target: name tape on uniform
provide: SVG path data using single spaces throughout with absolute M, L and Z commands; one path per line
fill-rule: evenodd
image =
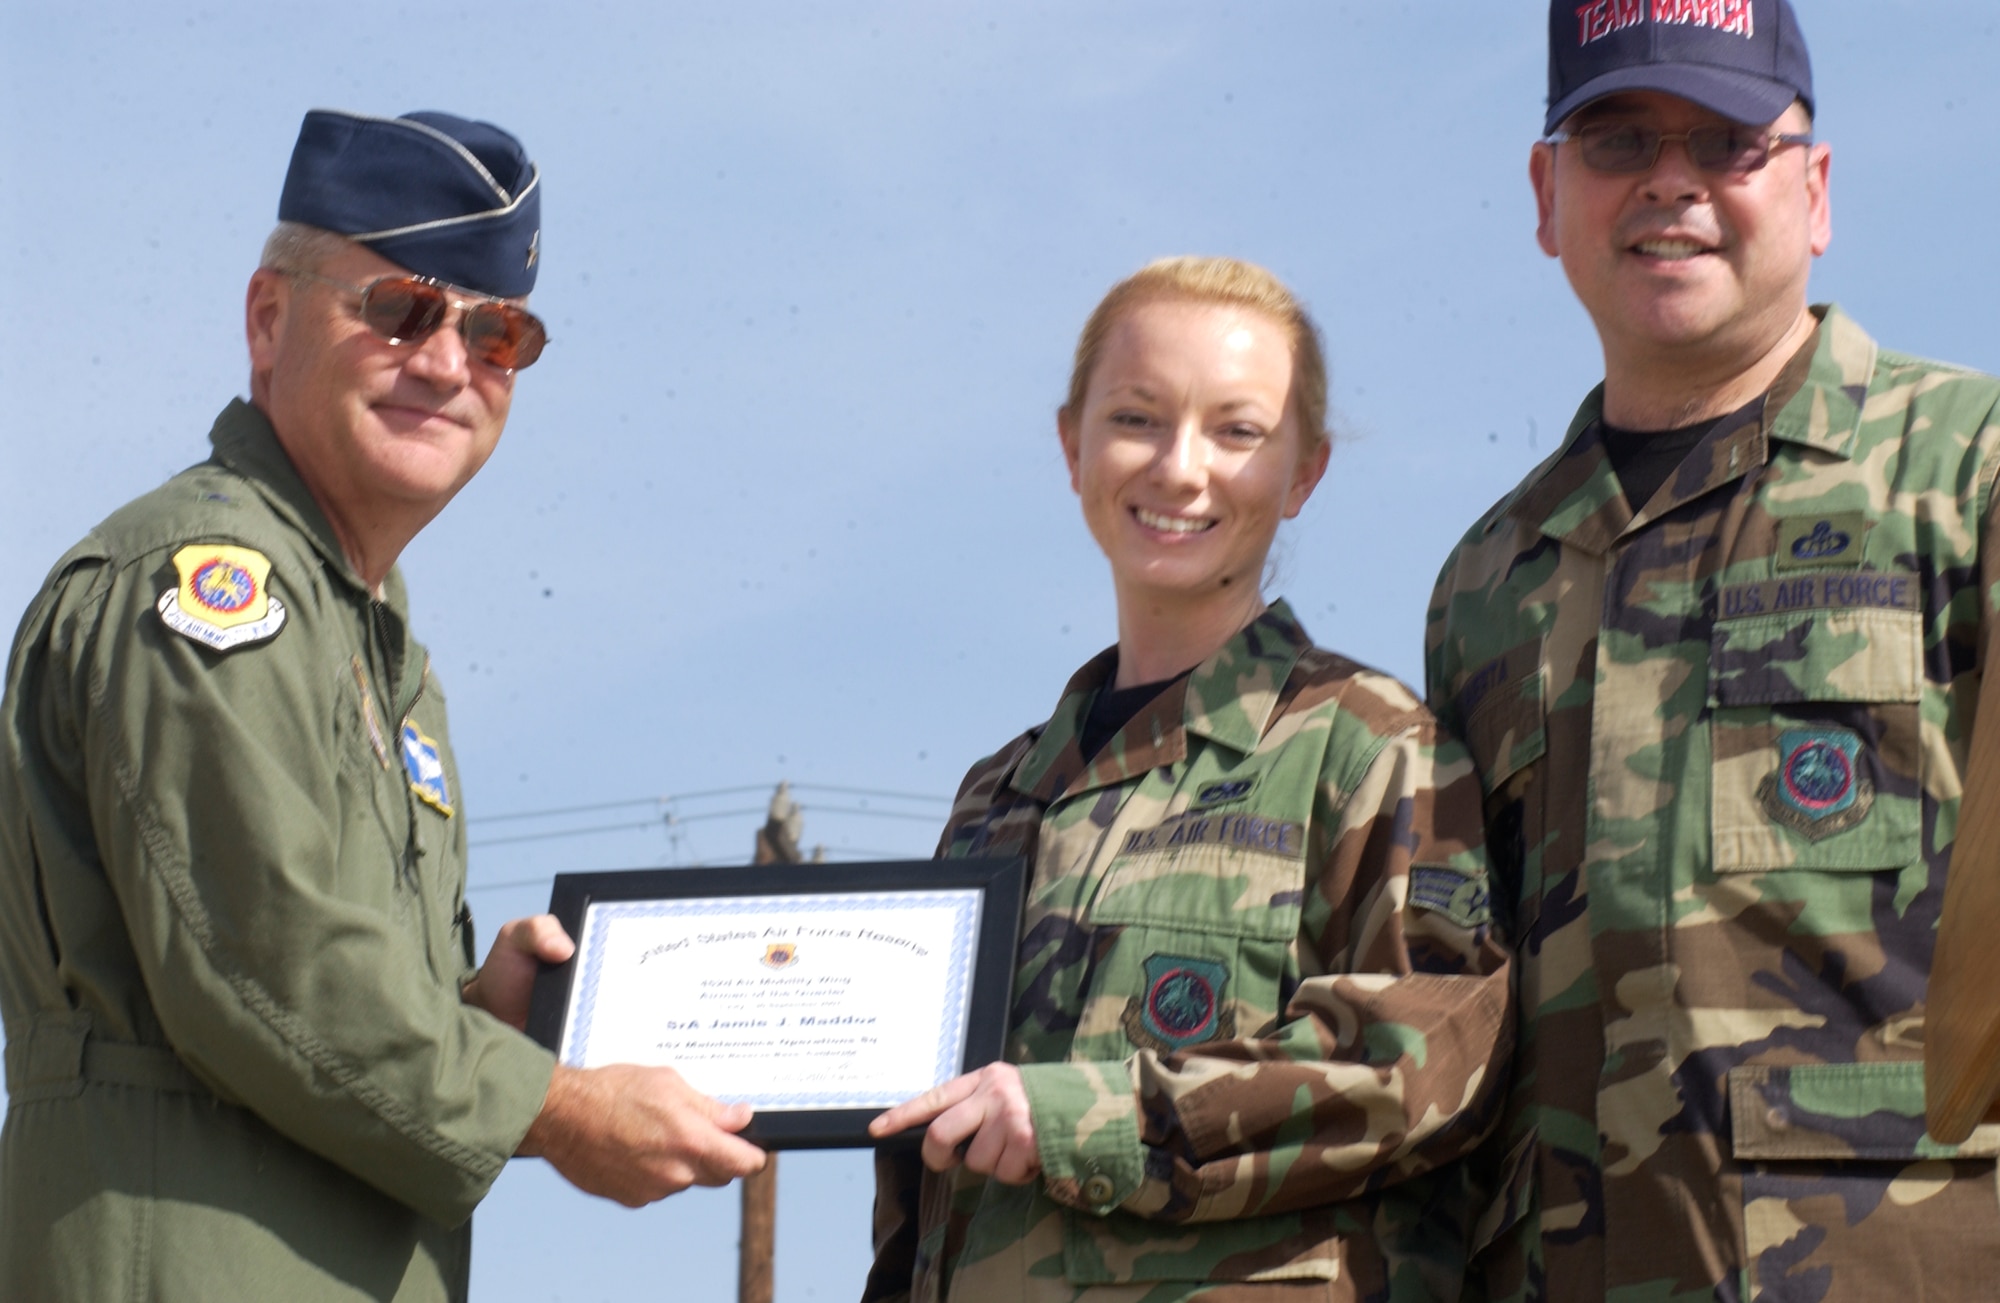
M 1812 574 L 1783 579 L 1755 581 L 1725 586 L 1719 596 L 1718 618 L 1724 620 L 1787 614 L 1800 611 L 1870 609 L 1916 611 L 1922 609 L 1918 576 L 1905 572 L 1863 572 Z
M 1126 855 L 1166 852 L 1194 846 L 1223 846 L 1291 858 L 1303 857 L 1303 824 L 1244 813 L 1188 814 L 1177 816 L 1151 828 L 1130 831 L 1121 852 Z

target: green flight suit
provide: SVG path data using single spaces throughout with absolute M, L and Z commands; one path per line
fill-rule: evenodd
M 213 457 L 116 512 L 59 561 L 24 618 L 9 662 L 0 745 L 0 1012 L 5 1015 L 8 1110 L 0 1147 L 0 1277 L 9 1298 L 159 1301 L 463 1298 L 469 1269 L 469 1216 L 539 1111 L 553 1065 L 548 1053 L 459 997 L 476 960 L 465 886 L 466 845 L 441 691 L 408 627 L 402 579 L 393 572 L 377 597 L 365 589 L 260 412 L 237 401 L 216 420 Z M 193 544 L 236 559 L 191 579 L 183 566 Z M 261 623 L 221 627 L 254 597 L 271 606 Z M 188 616 L 194 582 L 214 609 Z

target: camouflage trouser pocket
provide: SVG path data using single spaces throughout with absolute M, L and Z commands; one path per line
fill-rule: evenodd
M 1710 650 L 1713 865 L 1718 874 L 1792 869 L 1863 871 L 1903 868 L 1918 861 L 1922 847 L 1920 696 L 1921 622 L 1916 611 L 1870 610 L 1717 621 Z
M 1996 1201 L 1994 1161 L 1933 1159 L 1909 1163 L 1858 1161 L 1760 1164 L 1742 1177 L 1750 1303 L 1883 1303 L 1890 1300 L 1991 1298 L 2000 1257 L 2000 1201 Z
M 1923 1133 L 1921 1064 L 1864 1063 L 1738 1068 L 1729 1073 L 1734 1151 L 1743 1168 L 1743 1214 L 1749 1297 L 1752 1303 L 1868 1303 L 1880 1300 L 1990 1298 L 2000 1253 L 2000 1207 L 1993 1154 L 2000 1151 L 2000 1127 L 1981 1127 L 1960 1147 L 1939 1146 Z
M 1407 1231 L 1393 1211 L 1359 1203 L 1306 1209 L 1299 1214 L 1253 1217 L 1190 1225 L 1164 1225 L 1117 1212 L 1106 1218 L 1065 1211 L 1062 1283 L 1071 1287 L 1093 1287 L 1059 1295 L 1063 1298 L 1160 1301 L 1208 1297 L 1204 1290 L 1215 1287 L 1231 1298 L 1227 1285 L 1290 1290 L 1279 1297 L 1327 1298 L 1386 1298 L 1392 1272 L 1400 1263 L 1384 1250 L 1396 1244 L 1392 1228 Z M 1413 1262 L 1405 1271 L 1416 1274 L 1420 1265 Z

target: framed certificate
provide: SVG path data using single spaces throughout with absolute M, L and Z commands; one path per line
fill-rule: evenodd
M 698 1089 L 726 1102 L 747 1102 L 757 1113 L 744 1136 L 772 1149 L 873 1146 L 865 1124 L 883 1109 L 1002 1056 L 1026 870 L 1020 858 L 561 874 L 555 879 L 550 908 L 578 944 L 570 962 L 544 968 L 534 988 L 528 1032 L 573 1068 L 623 1063 L 671 1066 Z

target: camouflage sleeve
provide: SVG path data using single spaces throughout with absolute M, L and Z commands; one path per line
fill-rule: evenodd
M 908 1146 L 878 1149 L 873 1160 L 876 1186 L 872 1233 L 874 1259 L 862 1294 L 862 1303 L 902 1303 L 910 1297 L 920 1230 L 920 1200 L 924 1171 L 919 1148 Z M 995 797 L 1022 751 L 1034 738 L 1031 732 L 974 765 L 965 776 L 935 850 L 935 858 L 946 858 L 959 841 L 976 845 L 976 852 L 991 849 L 982 843 L 987 819 L 997 804 Z
M 1981 628 L 1981 666 L 1991 663 L 1991 652 L 1985 645 L 1993 640 L 2000 627 L 2000 591 L 2000 491 L 1996 491 L 1996 477 L 2000 477 L 2000 405 L 1986 415 L 1981 432 L 1974 437 L 1974 447 L 1992 450 L 1986 465 L 1981 468 L 1975 504 L 1981 526 L 1979 557 L 1980 581 L 1984 597 L 1979 613 Z
M 1424 696 L 1429 708 L 1444 728 L 1457 737 L 1464 737 L 1464 720 L 1458 717 L 1449 690 L 1457 670 L 1456 650 L 1448 637 L 1449 624 L 1447 619 L 1452 577 L 1457 556 L 1455 549 L 1438 576 L 1427 612 L 1424 646 Z
M 1252 1036 L 1166 1054 L 1143 1050 L 1125 1061 L 1026 1065 L 1021 1070 L 1034 1115 L 1046 1189 L 1058 1203 L 1101 1214 L 1114 1208 L 1170 1222 L 1207 1221 L 1285 1211 L 1351 1197 L 1435 1167 L 1470 1151 L 1492 1124 L 1512 1037 L 1508 960 L 1489 923 L 1477 779 L 1464 752 L 1423 715 L 1386 739 L 1350 791 L 1327 777 L 1316 798 L 1298 957 L 1301 979 L 1277 1023 Z

